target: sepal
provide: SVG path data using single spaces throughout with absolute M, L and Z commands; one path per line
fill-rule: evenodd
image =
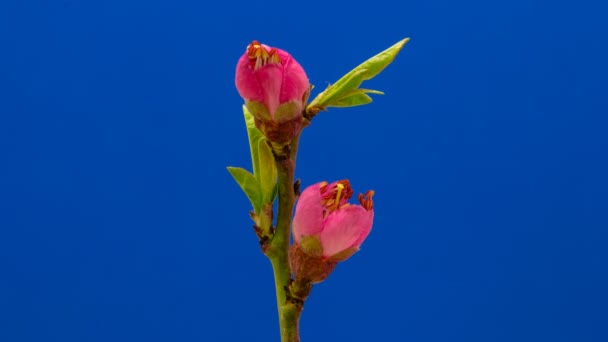
M 337 262 L 310 255 L 303 251 L 298 244 L 294 244 L 290 247 L 289 254 L 289 259 L 290 269 L 294 277 L 294 281 L 300 283 L 311 283 L 313 284 L 318 283 L 326 279 L 336 267 Z
M 323 254 L 323 249 L 320 241 L 318 237 L 314 236 L 303 236 L 299 241 L 299 245 L 302 251 L 309 255 L 309 256 L 321 258 Z
M 328 260 L 335 262 L 341 262 L 346 260 L 352 256 L 355 252 L 359 251 L 359 248 L 355 247 L 352 247 L 335 254 L 328 258 Z

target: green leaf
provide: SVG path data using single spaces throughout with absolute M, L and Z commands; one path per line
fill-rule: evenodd
M 262 197 L 262 193 L 258 182 L 253 174 L 242 168 L 234 167 L 227 167 L 228 170 L 233 177 L 237 183 L 245 193 L 249 199 L 256 213 L 259 213 L 263 202 Z
M 254 117 L 247 109 L 245 105 L 243 105 L 243 111 L 245 119 L 247 130 L 249 142 L 252 161 L 253 173 L 254 175 L 258 175 L 260 171 L 260 166 L 259 161 L 258 150 L 259 142 L 264 139 L 263 134 L 259 131 L 255 125 Z
M 325 107 L 330 106 L 346 94 L 354 90 L 356 90 L 363 81 L 363 78 L 367 71 L 368 70 L 362 69 L 358 70 L 354 69 L 352 71 L 342 77 L 336 84 L 328 86 L 325 91 L 318 95 L 313 101 L 311 105 L 322 95 L 322 100 L 320 100 Z
M 371 97 L 364 93 L 357 93 L 344 97 L 336 101 L 331 105 L 334 107 L 348 107 L 360 105 L 364 105 L 372 102 L 373 101 Z
M 377 94 L 385 94 L 382 92 L 374 90 L 362 89 L 356 89 L 349 92 L 345 93 L 343 97 L 334 101 L 332 105 L 334 107 L 347 107 L 367 104 L 372 102 L 372 98 L 366 94 L 368 93 Z
M 261 139 L 258 146 L 259 166 L 260 173 L 255 175 L 259 182 L 261 191 L 263 203 L 271 203 L 274 201 L 274 197 L 278 173 L 273 154 L 271 149 L 265 139 Z
M 369 103 L 372 99 L 365 93 L 381 94 L 381 92 L 362 89 L 358 88 L 363 81 L 371 79 L 377 75 L 392 62 L 403 47 L 409 40 L 409 38 L 405 38 L 387 49 L 367 60 L 349 72 L 332 85 L 329 86 L 322 92 L 309 104 L 308 108 L 323 109 L 327 107 L 343 107 L 360 105 Z M 355 91 L 362 90 L 358 92 Z M 349 97 L 353 98 L 347 99 Z

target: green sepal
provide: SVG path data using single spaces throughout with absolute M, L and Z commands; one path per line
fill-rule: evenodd
M 392 46 L 369 59 L 353 69 L 341 78 L 335 83 L 329 86 L 322 92 L 308 105 L 307 110 L 316 111 L 325 109 L 327 107 L 344 107 L 361 105 L 370 103 L 371 99 L 366 93 L 379 94 L 383 94 L 378 91 L 362 89 L 358 88 L 363 81 L 371 79 L 377 75 L 392 62 L 403 47 L 409 40 L 409 38 L 405 38 Z
M 270 203 L 274 202 L 276 191 L 277 179 L 278 173 L 273 155 L 270 147 L 265 139 L 261 139 L 258 143 L 259 171 L 255 176 L 259 183 L 261 189 L 262 201 L 265 203 Z
M 242 168 L 236 167 L 227 167 L 228 170 L 242 190 L 243 190 L 250 201 L 254 209 L 255 213 L 259 213 L 263 203 L 262 192 L 259 183 L 256 179 L 254 175 Z
M 353 247 L 352 247 L 339 252 L 332 256 L 328 258 L 329 261 L 336 262 L 340 262 L 344 261 L 349 258 L 356 252 L 360 249 L 359 248 Z
M 274 121 L 279 122 L 279 123 L 288 121 L 293 120 L 301 115 L 302 111 L 302 106 L 303 106 L 301 102 L 297 100 L 292 100 L 294 101 L 285 102 L 279 105 L 276 110 L 274 114 Z
M 302 236 L 299 241 L 299 245 L 301 249 L 305 253 L 309 256 L 317 258 L 321 257 L 323 253 L 323 248 L 321 242 L 317 236 Z

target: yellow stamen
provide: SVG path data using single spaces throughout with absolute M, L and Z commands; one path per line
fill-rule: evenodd
M 321 204 L 324 208 L 327 214 L 347 205 L 346 203 L 353 193 L 348 180 L 341 180 L 330 185 L 326 182 L 321 182 L 319 190 L 321 194 Z
M 278 52 L 275 47 L 269 52 L 269 56 L 271 63 L 280 63 L 280 55 L 279 57 Z
M 342 192 L 344 188 L 344 185 L 340 183 L 338 183 L 337 186 L 337 191 L 333 209 L 337 209 L 338 208 L 340 203 L 340 199 Z
M 250 60 L 255 71 L 256 70 L 268 64 L 280 64 L 281 60 L 276 48 L 273 48 L 269 51 L 257 41 L 253 40 L 247 47 L 246 53 Z

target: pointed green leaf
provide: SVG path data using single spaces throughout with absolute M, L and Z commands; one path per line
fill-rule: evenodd
M 334 84 L 329 86 L 322 92 L 309 104 L 308 108 L 323 109 L 327 107 L 336 106 L 345 107 L 350 101 L 356 105 L 365 104 L 368 96 L 363 93 L 376 93 L 366 91 L 361 94 L 355 96 L 355 98 L 348 101 L 344 101 L 344 97 L 352 96 L 352 91 L 357 90 L 363 81 L 371 79 L 378 74 L 391 63 L 402 48 L 410 39 L 406 38 L 364 62 L 349 72 L 341 78 Z
M 234 167 L 226 167 L 230 173 L 249 199 L 256 213 L 259 213 L 262 206 L 262 196 L 260 187 L 258 182 L 255 178 L 253 174 L 242 168 Z
M 371 97 L 364 93 L 354 93 L 354 94 L 346 96 L 336 101 L 332 105 L 332 107 L 349 107 L 368 104 L 373 101 Z
M 246 106 L 243 105 L 243 111 L 245 119 L 247 130 L 249 142 L 252 161 L 253 173 L 255 175 L 259 174 L 260 171 L 259 166 L 259 160 L 258 151 L 259 141 L 264 139 L 263 135 L 256 127 L 253 115 L 247 110 Z
M 317 99 L 322 96 L 322 99 L 320 100 L 325 107 L 331 106 L 334 102 L 342 97 L 350 91 L 356 90 L 363 81 L 363 78 L 367 70 L 363 69 L 353 70 L 341 78 L 336 84 L 328 86 L 325 91 L 320 94 L 315 98 L 311 104 L 314 104 Z
M 274 196 L 273 196 L 276 186 L 278 173 L 273 155 L 270 147 L 265 139 L 260 139 L 258 148 L 259 164 L 260 173 L 256 175 L 260 185 L 263 203 L 270 203 L 274 201 Z
M 331 106 L 334 107 L 348 107 L 362 105 L 367 104 L 372 102 L 372 98 L 366 94 L 370 93 L 373 94 L 379 94 L 381 95 L 385 93 L 379 91 L 366 89 L 360 89 L 356 89 L 349 92 L 345 93 L 343 97 L 339 99 L 335 100 Z
M 405 38 L 392 46 L 369 59 L 364 62 L 351 71 L 352 72 L 356 70 L 364 69 L 367 70 L 363 80 L 368 80 L 376 76 L 393 61 L 396 56 L 407 42 L 409 41 L 409 38 Z M 339 81 L 335 84 L 339 84 L 340 80 Z
M 373 94 L 384 95 L 384 92 L 376 90 L 366 89 L 360 88 L 356 90 L 359 91 L 366 93 Z

